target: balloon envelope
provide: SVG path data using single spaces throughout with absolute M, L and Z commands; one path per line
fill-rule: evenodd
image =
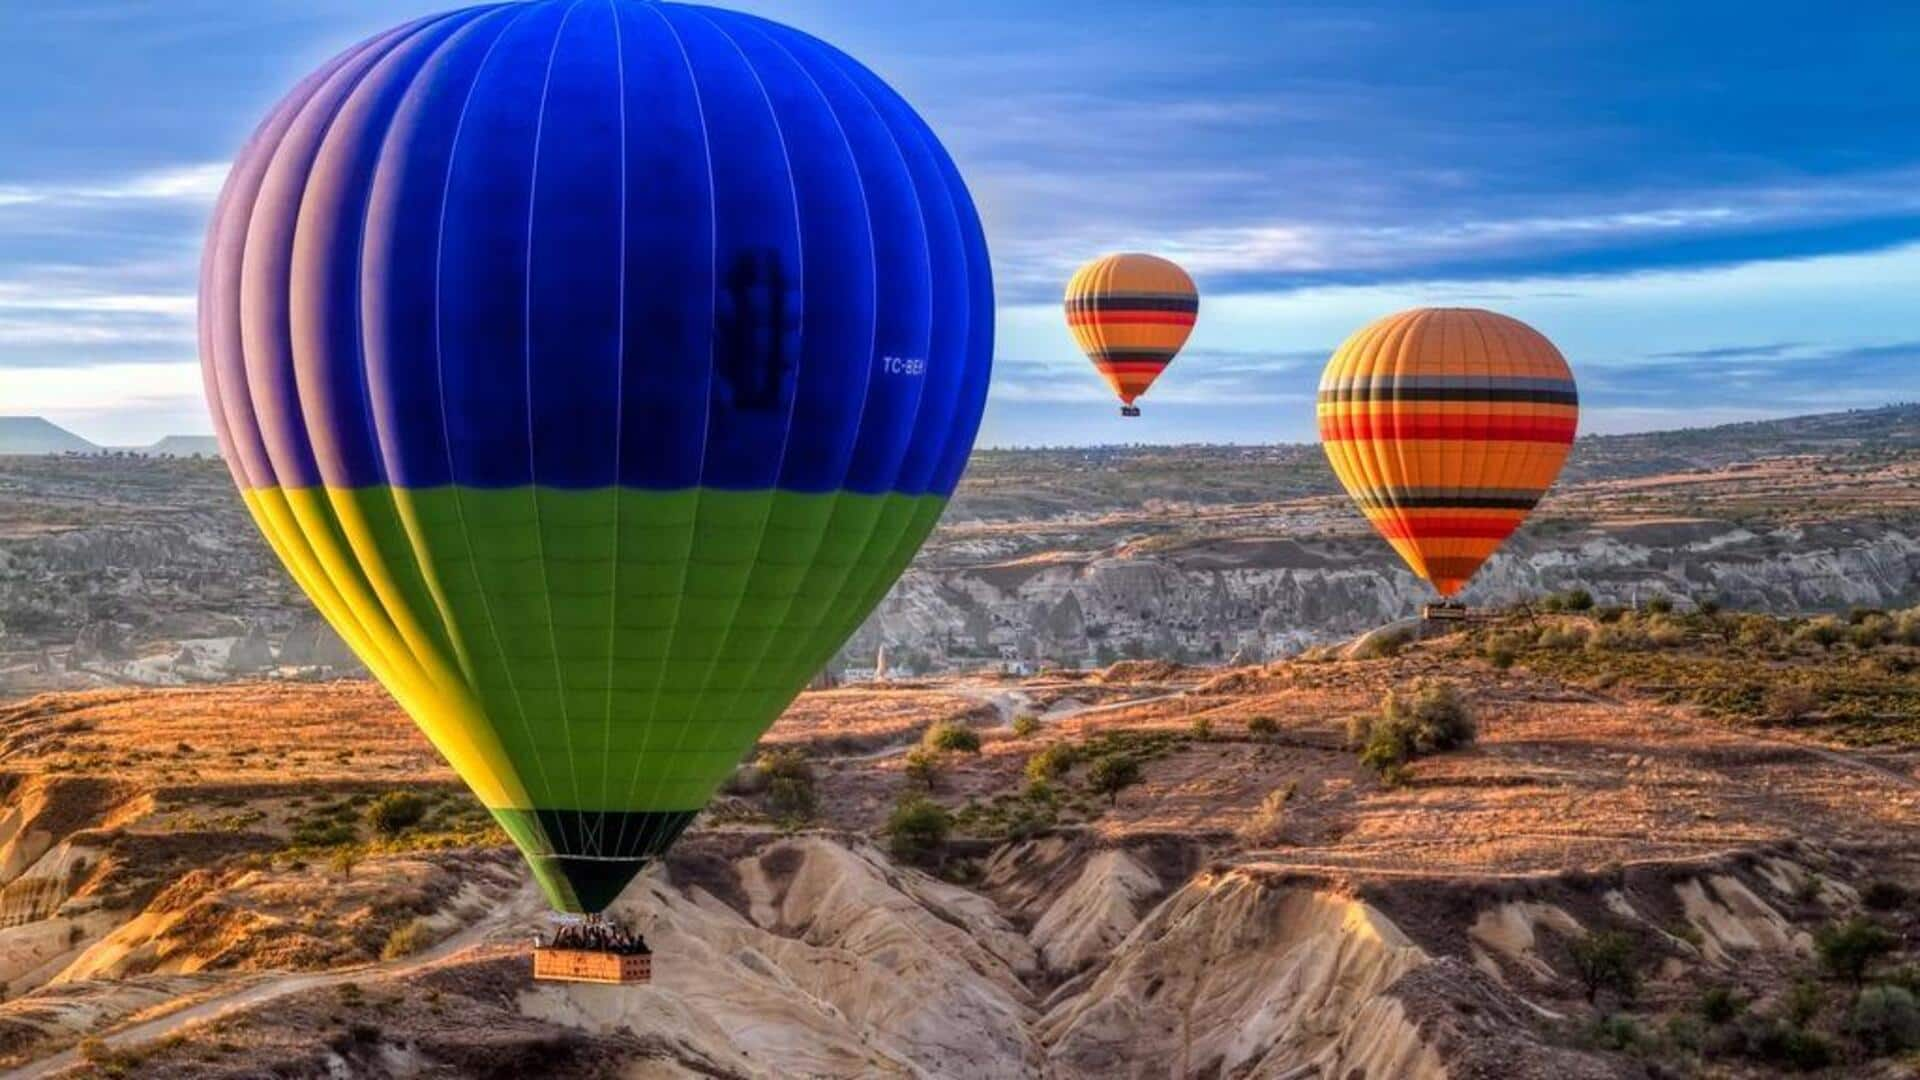
M 619 0 L 488 5 L 414 21 L 347 50 L 301 84 L 269 116 L 237 160 L 216 211 L 203 265 L 201 331 L 206 390 L 225 457 L 260 528 L 312 601 L 409 712 L 522 848 L 555 907 L 596 912 L 682 831 L 755 740 L 877 603 L 933 525 L 965 466 L 986 393 L 992 343 L 991 283 L 981 225 L 953 164 L 921 119 L 870 72 L 816 39 L 755 17 L 677 4 Z
M 1572 374 L 1560 353 L 1545 337 L 1517 319 L 1478 309 L 1415 309 L 1380 319 L 1351 336 L 1329 360 L 1318 391 L 1318 420 L 1323 446 L 1337 475 L 1379 533 L 1391 543 L 1415 573 L 1429 581 L 1442 596 L 1453 596 L 1528 514 L 1556 478 L 1577 430 L 1578 398 Z
M 1067 284 L 1065 303 L 1067 322 L 1079 345 L 1123 403 L 1129 406 L 1148 389 L 1185 344 L 1197 319 L 1198 295 L 1191 278 L 1177 264 L 1149 254 L 1127 253 L 1103 256 L 1084 265 Z

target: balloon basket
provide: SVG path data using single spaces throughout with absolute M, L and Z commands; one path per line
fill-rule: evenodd
M 1122 406 L 1119 413 L 1124 417 L 1138 417 L 1142 414 L 1140 408 L 1133 406 Z
M 1466 605 L 1456 603 L 1442 602 L 1425 604 L 1422 609 L 1422 619 L 1431 622 L 1466 622 L 1471 618 Z
M 536 981 L 577 982 L 613 985 L 639 985 L 651 982 L 651 953 L 618 953 L 603 951 L 540 946 L 533 949 L 533 976 Z
M 555 916 L 556 929 L 550 938 L 537 939 L 533 951 L 533 974 L 536 981 L 582 982 L 615 985 L 649 984 L 652 973 L 652 953 L 641 935 L 629 932 L 601 916 Z

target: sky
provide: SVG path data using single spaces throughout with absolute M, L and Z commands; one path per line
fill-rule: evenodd
M 980 441 L 986 445 L 1294 441 L 1313 437 L 1313 392 L 1326 357 L 1353 330 L 1396 309 L 1433 304 L 1491 307 L 1530 322 L 1561 346 L 1582 385 L 1584 432 L 1648 430 L 1920 400 L 1920 5 L 1882 0 L 1840 4 L 1626 0 L 1605 4 L 1094 0 L 736 0 L 736 6 L 815 32 L 873 67 L 926 116 L 956 159 L 982 211 L 995 264 L 1000 319 L 994 387 Z M 167 434 L 208 432 L 195 355 L 193 294 L 203 226 L 232 154 L 278 97 L 332 53 L 399 21 L 446 5 L 414 0 L 66 0 L 1 3 L 0 128 L 0 414 L 42 414 L 100 443 L 133 446 Z M 1075 265 L 1109 250 L 1154 250 L 1188 266 L 1204 296 L 1190 346 L 1142 401 L 1145 416 L 1125 421 L 1062 324 L 1059 292 Z

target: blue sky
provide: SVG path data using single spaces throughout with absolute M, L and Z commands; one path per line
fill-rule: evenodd
M 984 0 L 743 0 L 737 5 L 820 34 L 872 65 L 924 113 L 961 164 L 987 221 L 1001 295 L 998 368 L 983 441 L 993 445 L 1121 441 L 1264 441 L 1312 437 L 1312 391 L 1328 351 L 1367 320 L 1414 304 L 1478 304 L 1525 318 L 1562 345 L 1582 382 L 1586 431 L 1639 430 L 1920 399 L 1920 7 L 1894 3 L 1348 3 Z M 280 93 L 334 51 L 406 17 L 445 5 L 404 0 L 64 0 L 0 7 L 10 60 L 0 79 L 0 413 L 41 412 L 99 441 L 136 444 L 170 432 L 205 432 L 191 322 L 200 230 L 228 158 Z M 1058 289 L 1079 261 L 1113 248 L 1156 250 L 1188 265 L 1204 291 L 1201 322 L 1189 349 L 1147 397 L 1143 419 L 1124 422 L 1060 324 Z

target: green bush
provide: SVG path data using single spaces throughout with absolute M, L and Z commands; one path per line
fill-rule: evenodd
M 1206 741 L 1210 739 L 1212 734 L 1212 722 L 1207 716 L 1198 716 L 1192 721 L 1190 727 L 1190 733 L 1195 740 Z
M 1824 1068 L 1832 1063 L 1834 1055 L 1831 1045 L 1819 1035 L 1804 1028 L 1775 1021 L 1757 1021 L 1745 1034 L 1745 1055 L 1767 1065 L 1802 1071 L 1812 1071 Z
M 922 738 L 923 746 L 934 751 L 976 754 L 981 750 L 981 739 L 978 733 L 966 725 L 951 721 L 942 721 L 929 727 Z
M 1377 716 L 1356 716 L 1349 724 L 1349 740 L 1359 748 L 1361 763 L 1378 772 L 1404 764 L 1416 757 L 1469 744 L 1476 738 L 1476 721 L 1454 685 L 1434 680 L 1420 680 L 1388 693 Z
M 1539 647 L 1555 651 L 1571 651 L 1584 648 L 1588 643 L 1591 635 L 1585 626 L 1577 624 L 1561 624 L 1542 628 L 1535 641 Z
M 1139 761 L 1130 755 L 1117 753 L 1103 756 L 1093 761 L 1088 770 L 1087 779 L 1089 788 L 1097 793 L 1107 795 L 1115 805 L 1120 792 L 1142 780 L 1142 769 Z
M 1600 1048 L 1616 1051 L 1630 1051 L 1639 1047 L 1644 1041 L 1644 1036 L 1636 1022 L 1632 1018 L 1615 1013 L 1596 1018 L 1589 1030 L 1589 1041 Z
M 1541 607 L 1548 612 L 1583 612 L 1593 609 L 1594 599 L 1588 590 L 1577 587 L 1547 595 L 1541 602 Z
M 1861 990 L 1846 1023 L 1848 1032 L 1865 1047 L 1878 1054 L 1890 1054 L 1920 1047 L 1920 1006 L 1911 992 L 1898 986 L 1876 986 Z
M 1715 985 L 1702 992 L 1697 1007 L 1700 1016 L 1709 1023 L 1719 1025 L 1732 1021 L 1744 1010 L 1745 1004 L 1732 988 Z
M 1631 1001 L 1637 995 L 1639 984 L 1639 960 L 1637 942 L 1630 935 L 1616 931 L 1598 931 L 1575 939 L 1569 943 L 1569 951 L 1576 973 L 1590 1003 L 1596 1003 L 1602 993 L 1611 993 L 1621 1002 Z
M 1278 734 L 1279 726 L 1277 719 L 1270 715 L 1262 714 L 1250 718 L 1246 724 L 1248 734 L 1254 737 L 1265 738 Z
M 1795 981 L 1783 997 L 1782 1006 L 1789 1024 L 1803 1028 L 1816 1018 L 1825 1009 L 1827 994 L 1822 984 L 1812 978 L 1802 978 Z
M 422 919 L 417 918 L 402 926 L 395 928 L 388 937 L 381 951 L 381 959 L 392 960 L 411 955 L 432 944 L 432 927 Z
M 1496 669 L 1504 670 L 1510 668 L 1517 661 L 1520 642 L 1516 635 L 1502 633 L 1490 636 L 1482 647 L 1482 656 Z
M 1059 743 L 1044 748 L 1030 756 L 1025 767 L 1026 776 L 1031 781 L 1049 781 L 1066 775 L 1077 762 L 1079 753 L 1071 744 Z
M 917 794 L 903 799 L 890 815 L 886 828 L 891 854 L 905 862 L 924 863 L 932 861 L 942 853 L 953 826 L 952 816 L 942 805 Z
M 909 782 L 928 790 L 934 789 L 938 781 L 940 772 L 940 754 L 923 746 L 915 748 L 906 754 L 904 761 L 904 771 Z
M 1038 717 L 1031 714 L 1022 714 L 1013 719 L 1012 730 L 1015 736 L 1019 738 L 1027 738 L 1037 733 L 1041 727 L 1041 723 Z
M 372 803 L 366 813 L 367 821 L 376 833 L 383 837 L 391 838 L 420 823 L 426 816 L 428 805 L 424 798 L 411 792 L 396 791 L 384 794 Z
M 1844 625 L 1830 616 L 1820 616 L 1809 621 L 1794 632 L 1794 640 L 1817 646 L 1824 650 L 1830 650 L 1843 639 L 1846 633 Z
M 768 809 L 779 819 L 810 819 L 817 810 L 816 780 L 814 770 L 804 754 L 796 749 L 781 749 L 763 753 L 756 763 L 757 769 L 765 778 Z
M 1663 595 L 1656 594 L 1648 599 L 1643 606 L 1645 611 L 1651 614 L 1660 615 L 1672 614 L 1675 605 L 1671 599 Z
M 1857 916 L 1819 928 L 1815 935 L 1816 950 L 1824 967 L 1834 976 L 1859 984 L 1875 961 L 1890 952 L 1898 943 L 1896 935 L 1867 918 Z

